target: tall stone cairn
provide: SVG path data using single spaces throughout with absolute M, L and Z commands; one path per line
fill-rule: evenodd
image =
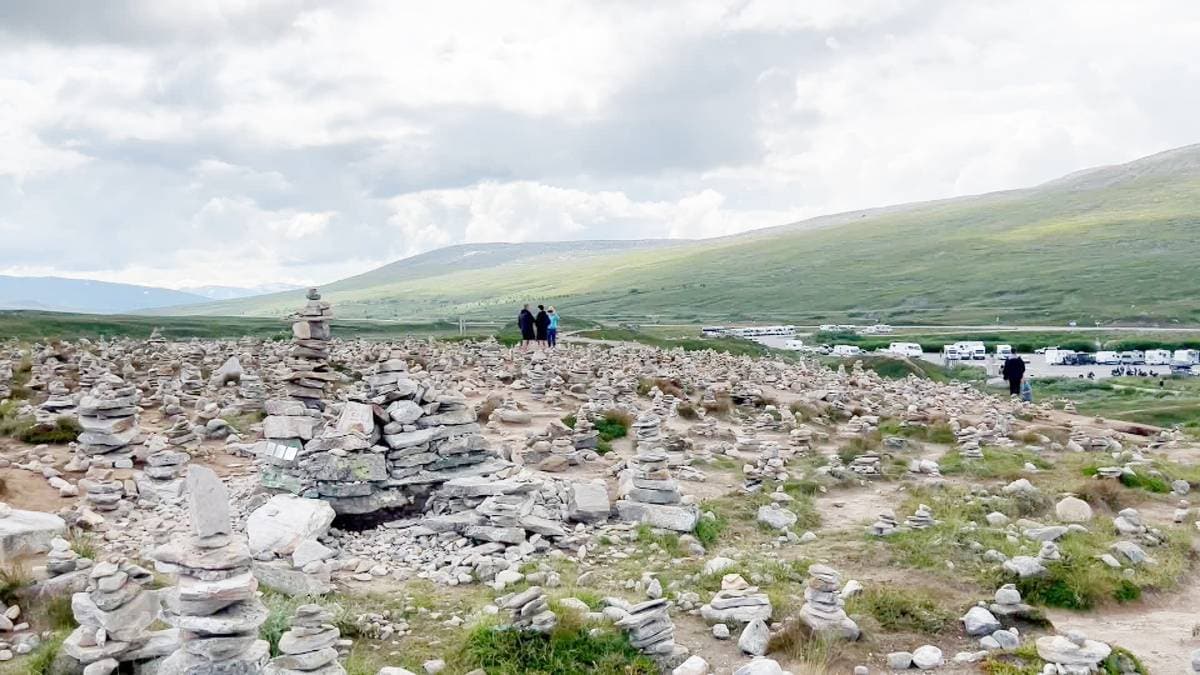
M 322 300 L 316 287 L 308 290 L 306 306 L 293 316 L 296 320 L 292 323 L 293 343 L 289 363 L 291 371 L 285 378 L 287 382 L 286 391 L 291 398 L 301 402 L 308 408 L 323 410 L 326 383 L 336 380 L 337 376 L 329 370 L 329 342 L 331 338 L 330 321 L 333 317 L 331 305 Z
M 136 387 L 125 383 L 115 376 L 96 385 L 89 394 L 82 398 L 77 409 L 78 421 L 82 431 L 78 439 L 80 451 L 85 455 L 92 457 L 100 455 L 128 456 L 127 448 L 139 434 L 137 405 L 142 395 Z
M 177 584 L 163 592 L 163 620 L 180 631 L 181 647 L 162 662 L 157 675 L 248 675 L 260 673 L 269 660 L 269 644 L 258 638 L 260 627 L 269 613 L 256 595 L 257 581 L 250 570 L 252 560 L 246 538 L 232 535 L 227 489 L 213 471 L 205 467 L 191 466 L 188 471 L 187 486 L 192 535 L 159 548 L 154 554 L 157 571 L 176 575 Z
M 346 671 L 338 662 L 339 654 L 336 647 L 339 641 L 340 633 L 337 627 L 331 624 L 334 615 L 317 604 L 308 604 L 298 607 L 291 621 L 289 630 L 283 633 L 279 642 L 280 655 L 271 660 L 264 671 L 263 675 L 345 675 Z

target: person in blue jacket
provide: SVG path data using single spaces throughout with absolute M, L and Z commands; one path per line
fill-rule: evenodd
M 550 306 L 547 310 L 549 321 L 547 333 L 547 340 L 548 346 L 552 348 L 556 347 L 559 321 L 559 316 L 555 310 L 554 306 Z

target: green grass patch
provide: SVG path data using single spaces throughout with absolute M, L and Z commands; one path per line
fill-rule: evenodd
M 693 534 L 701 544 L 707 548 L 716 543 L 720 535 L 727 528 L 728 524 L 724 517 L 717 510 L 712 508 L 705 502 L 700 505 L 701 514 L 712 513 L 714 517 L 707 517 L 703 515 L 698 520 Z
M 656 675 L 661 671 L 653 661 L 632 647 L 625 636 L 605 627 L 594 631 L 564 613 L 558 626 L 548 635 L 511 630 L 503 630 L 491 625 L 481 625 L 471 630 L 459 652 L 453 659 L 455 665 L 464 671 L 476 668 L 486 669 L 489 675 L 571 675 L 584 672 L 599 675 Z
M 883 631 L 936 635 L 951 629 L 957 622 L 956 614 L 940 606 L 932 594 L 924 591 L 904 588 L 880 588 L 866 590 L 847 603 L 846 610 L 851 615 L 867 615 L 873 618 Z
M 75 418 L 64 416 L 59 416 L 53 425 L 31 424 L 20 431 L 16 436 L 23 442 L 29 444 L 66 444 L 76 441 L 82 429 Z
M 621 411 L 608 411 L 598 420 L 594 424 L 600 440 L 609 442 L 626 436 L 633 421 L 629 414 Z
M 1031 463 L 1040 470 L 1050 469 L 1052 465 L 1036 455 L 1027 451 L 1003 448 L 983 447 L 982 451 L 983 459 L 973 459 L 965 458 L 956 450 L 948 453 L 938 460 L 941 473 L 945 475 L 962 475 L 978 478 L 1014 480 L 1025 475 L 1025 463 Z
M 1141 490 L 1156 494 L 1168 494 L 1171 490 L 1170 482 L 1162 478 L 1137 472 L 1142 468 L 1134 468 L 1132 473 L 1128 472 L 1122 474 L 1117 480 L 1124 486 L 1131 489 Z M 1083 475 L 1094 478 L 1098 472 L 1098 468 L 1105 464 L 1095 464 L 1081 468 Z

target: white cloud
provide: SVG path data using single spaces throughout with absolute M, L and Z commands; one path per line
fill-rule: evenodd
M 98 4 L 0 3 L 0 211 L 4 216 L 0 268 L 172 285 L 326 282 L 399 257 L 461 242 L 718 236 L 840 210 L 1029 185 L 1081 168 L 1125 160 L 1198 140 L 1194 119 L 1200 104 L 1200 4 L 1184 0 L 971 3 L 930 0 L 813 1 L 747 0 L 572 2 L 463 0 L 423 5 L 376 0 L 336 3 L 307 0 L 181 2 L 121 0 Z

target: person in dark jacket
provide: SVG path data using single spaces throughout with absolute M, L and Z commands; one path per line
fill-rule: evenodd
M 526 348 L 536 339 L 535 324 L 534 316 L 530 310 L 527 303 L 519 313 L 517 322 L 522 338 L 522 347 Z
M 539 311 L 536 316 L 535 320 L 536 336 L 537 343 L 544 345 L 548 339 L 548 331 L 550 323 L 550 319 L 545 309 L 544 305 L 538 305 Z
M 1015 354 L 1004 361 L 1001 372 L 1003 379 L 1007 381 L 1011 395 L 1019 395 L 1021 392 L 1021 386 L 1025 370 L 1025 363 L 1020 357 Z

